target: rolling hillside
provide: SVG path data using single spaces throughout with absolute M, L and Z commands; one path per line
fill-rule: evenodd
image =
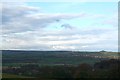
M 46 65 L 62 65 L 66 64 L 71 65 L 77 65 L 81 63 L 95 64 L 93 63 L 98 62 L 105 59 L 112 58 L 117 58 L 118 56 L 118 54 L 114 52 L 115 53 L 111 52 L 81 52 L 75 51 L 77 52 L 69 51 L 17 51 L 3 50 L 2 53 L 3 66 L 17 66 L 29 64 L 33 64 Z

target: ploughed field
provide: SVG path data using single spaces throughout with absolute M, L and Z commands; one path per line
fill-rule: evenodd
M 15 50 L 17 51 L 13 50 L 3 50 L 2 53 L 2 62 L 3 68 L 10 67 L 8 66 L 17 67 L 24 65 L 31 64 L 37 64 L 41 66 L 45 66 L 48 65 L 46 66 L 62 65 L 77 65 L 82 63 L 86 63 L 91 65 L 95 63 L 96 62 L 100 62 L 98 61 L 109 59 L 113 59 L 114 57 L 114 59 L 118 58 L 118 53 L 114 52 L 87 52 L 71 51 L 19 51 Z

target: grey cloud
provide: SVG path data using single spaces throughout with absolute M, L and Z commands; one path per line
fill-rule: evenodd
M 72 28 L 74 27 L 69 24 L 64 24 L 60 26 L 67 29 L 74 29 Z
M 8 22 L 12 20 L 13 19 L 20 18 L 29 13 L 38 11 L 38 8 L 21 5 L 19 5 L 17 6 L 18 5 L 13 6 L 14 4 L 13 5 L 9 3 L 10 4 L 5 5 L 7 4 L 5 2 L 2 7 L 2 20 L 3 24 Z
M 102 28 L 96 29 L 93 27 L 90 28 L 92 29 L 86 29 L 89 27 L 82 29 L 77 29 L 72 26 L 69 24 L 63 24 L 62 27 L 66 28 L 60 31 L 56 30 L 57 31 L 45 31 L 43 28 L 47 27 L 50 24 L 55 22 L 59 22 L 64 19 L 68 19 L 67 20 L 75 18 L 83 18 L 81 17 L 85 14 L 47 14 L 39 12 L 39 9 L 33 7 L 20 5 L 15 5 L 17 6 L 4 6 L 3 11 L 3 25 L 2 23 L 3 30 L 2 28 L 3 35 L 2 33 L 3 38 L 3 42 L 4 46 L 3 47 L 7 49 L 30 49 L 47 50 L 52 50 L 55 45 L 58 49 L 63 49 L 63 48 L 67 49 L 81 50 L 88 49 L 86 50 L 98 49 L 102 49 L 102 47 L 109 49 L 112 46 L 116 46 L 113 44 L 116 40 L 117 42 L 117 31 L 112 28 L 108 29 Z M 77 39 L 78 41 L 79 42 L 75 42 Z M 73 43 L 69 43 L 67 42 L 71 42 Z M 108 45 L 106 46 L 104 47 L 104 45 Z M 84 49 L 82 47 L 83 45 Z M 89 47 L 84 47 L 87 46 Z M 91 47 L 92 46 L 94 47 Z M 75 49 L 74 48 L 75 46 Z
M 41 13 L 39 8 L 33 7 L 22 5 L 11 6 L 11 4 L 7 5 L 9 4 L 5 5 L 3 5 L 2 10 L 3 10 L 2 13 L 3 13 L 2 15 L 2 19 L 3 33 L 17 33 L 27 31 L 33 31 L 47 27 L 48 25 L 62 19 L 70 19 L 80 17 L 82 17 L 83 13 L 79 14 L 49 14 Z
M 54 35 L 54 33 L 53 35 L 49 34 L 50 32 L 45 34 L 47 36 L 45 36 L 41 33 L 42 34 L 38 34 L 36 31 L 34 34 L 29 32 L 27 33 L 21 33 L 17 34 L 17 33 L 13 35 L 13 34 L 4 36 L 3 39 L 4 39 L 4 43 L 3 43 L 5 47 L 13 49 L 26 49 L 43 50 L 64 50 L 62 49 L 67 50 L 100 50 L 104 48 L 105 50 L 108 49 L 110 50 L 112 48 L 117 48 L 115 47 L 114 46 L 118 45 L 116 44 L 117 40 L 116 38 L 117 36 L 113 34 L 113 31 L 110 37 L 109 33 L 111 33 L 110 31 L 108 34 L 108 32 L 104 34 L 94 35 L 96 34 L 91 34 L 87 35 L 89 34 L 83 35 L 79 34 L 79 35 L 72 34 L 71 36 L 66 34 L 64 35 L 60 35 L 60 33 L 58 37 L 58 35 Z M 75 42 L 77 40 L 80 42 Z M 55 48 L 57 49 L 53 49 L 53 47 Z M 58 38 L 63 37 L 60 39 Z M 65 33 L 64 31 L 63 33 Z M 112 46 L 113 46 L 113 47 L 110 47 Z M 52 33 L 54 32 L 51 32 Z

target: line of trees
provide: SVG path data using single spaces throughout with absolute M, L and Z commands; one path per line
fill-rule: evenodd
M 71 66 L 67 65 L 61 66 L 40 66 L 35 64 L 31 64 L 19 67 L 20 68 L 16 68 L 10 67 L 8 68 L 3 70 L 3 73 L 15 74 L 20 75 L 32 77 L 39 78 L 38 80 L 54 79 L 57 80 L 76 80 L 87 79 L 89 80 L 94 78 L 95 79 L 100 78 L 115 79 L 119 79 L 120 77 L 120 60 L 110 59 L 112 60 L 104 60 L 100 62 L 96 63 L 92 66 L 88 64 L 84 63 L 77 66 Z

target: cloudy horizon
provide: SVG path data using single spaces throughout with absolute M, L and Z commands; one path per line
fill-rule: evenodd
M 2 43 L 0 47 L 1 50 L 57 50 L 78 51 L 98 51 L 102 50 L 111 51 L 118 51 L 118 15 L 117 9 L 118 4 L 115 2 L 77 2 L 73 3 L 69 2 L 50 2 L 52 3 L 46 2 L 27 2 L 21 3 L 23 2 L 19 3 L 3 3 L 2 6 L 2 29 L 0 33 L 2 37 Z

